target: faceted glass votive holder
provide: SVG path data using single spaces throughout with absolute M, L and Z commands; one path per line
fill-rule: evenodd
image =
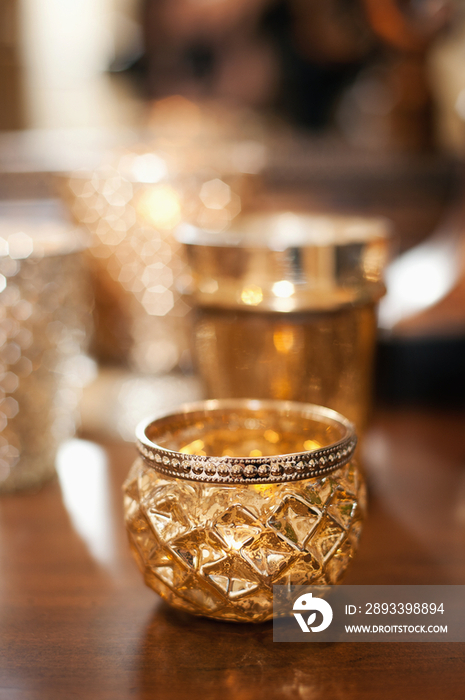
M 231 621 L 260 622 L 272 618 L 273 585 L 335 584 L 340 581 L 357 548 L 366 502 L 363 476 L 353 458 L 356 440 L 352 424 L 335 411 L 309 404 L 244 399 L 201 402 L 184 407 L 176 414 L 142 424 L 137 431 L 139 456 L 124 485 L 126 525 L 132 550 L 146 583 L 174 607 L 194 614 Z

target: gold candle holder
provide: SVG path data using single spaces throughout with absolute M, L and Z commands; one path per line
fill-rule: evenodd
M 137 430 L 139 456 L 125 483 L 125 515 L 130 544 L 146 583 L 174 607 L 199 615 L 234 621 L 261 622 L 271 618 L 273 585 L 335 584 L 339 582 L 357 547 L 365 509 L 365 487 L 363 477 L 353 458 L 356 442 L 353 424 L 334 411 L 313 405 L 274 401 L 242 400 L 204 401 L 182 407 L 178 413 L 145 422 Z
M 196 105 L 183 98 L 174 96 L 154 103 L 148 128 L 124 148 L 114 150 L 99 167 L 90 172 L 78 171 L 61 182 L 61 192 L 73 216 L 90 233 L 89 260 L 95 299 L 95 330 L 92 350 L 99 361 L 127 363 L 137 371 L 162 374 L 190 364 L 187 316 L 191 310 L 184 292 L 189 276 L 173 230 L 182 222 L 188 221 L 216 233 L 226 229 L 252 197 L 265 156 L 265 147 L 258 139 L 262 134 L 260 126 L 240 111 L 227 112 L 218 105 Z
M 193 281 L 189 302 L 195 308 L 194 329 L 194 355 L 209 398 L 253 397 L 316 403 L 337 410 L 355 423 L 359 432 L 364 430 L 370 405 L 372 369 L 376 334 L 376 304 L 385 291 L 381 276 L 387 255 L 388 227 L 383 219 L 283 213 L 244 216 L 225 234 L 215 235 L 189 227 L 180 230 L 178 238 L 183 242 Z

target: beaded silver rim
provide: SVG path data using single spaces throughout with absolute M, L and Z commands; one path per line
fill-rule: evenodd
M 339 469 L 350 461 L 354 453 L 357 442 L 354 426 L 339 413 L 321 406 L 293 402 L 238 399 L 207 401 L 182 406 L 175 414 L 164 415 L 141 422 L 136 431 L 136 443 L 140 454 L 146 464 L 162 474 L 176 478 L 221 484 L 286 482 L 319 477 Z M 199 413 L 206 414 L 211 411 L 240 411 L 241 409 L 254 410 L 262 409 L 278 411 L 344 428 L 345 434 L 340 440 L 328 446 L 313 450 L 265 457 L 225 457 L 188 455 L 162 447 L 148 438 L 147 434 L 163 422 L 168 433 L 171 418 L 174 426 L 183 420 L 185 425 L 190 413 L 193 421 L 198 420 Z

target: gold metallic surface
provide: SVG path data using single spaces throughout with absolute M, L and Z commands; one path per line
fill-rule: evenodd
M 225 232 L 215 234 L 188 226 L 180 227 L 176 236 L 183 243 L 193 277 L 192 297 L 195 304 L 202 306 L 288 313 L 304 310 L 325 311 L 351 304 L 377 301 L 384 293 L 382 274 L 386 260 L 389 227 L 385 219 L 373 218 L 297 214 L 290 212 L 248 215 L 240 218 Z
M 179 237 L 183 242 L 193 278 L 191 302 L 196 308 L 194 319 L 194 355 L 209 398 L 220 398 L 252 396 L 261 399 L 276 399 L 310 402 L 331 407 L 354 421 L 359 431 L 365 428 L 370 402 L 372 369 L 376 328 L 376 303 L 384 292 L 382 277 L 388 246 L 388 228 L 384 220 L 330 216 L 308 216 L 283 213 L 247 217 L 223 235 L 215 237 L 192 228 L 181 230 Z
M 143 421 L 136 430 L 139 452 L 148 465 L 163 474 L 180 478 L 218 483 L 265 483 L 304 479 L 328 473 L 346 464 L 352 457 L 357 442 L 353 425 L 338 413 L 324 407 L 290 402 L 233 399 L 227 400 L 200 402 L 183 406 L 176 413 L 151 421 Z
M 368 303 L 324 312 L 306 312 L 284 314 L 249 312 L 226 309 L 200 308 L 196 310 L 194 343 L 197 366 L 206 388 L 206 395 L 212 398 L 253 396 L 260 399 L 274 399 L 312 402 L 328 406 L 349 417 L 361 432 L 366 423 L 371 397 L 371 382 L 376 333 L 376 304 Z
M 272 618 L 272 585 L 326 584 L 339 582 L 356 550 L 365 510 L 365 488 L 363 478 L 355 462 L 349 461 L 327 474 L 295 481 L 291 475 L 279 483 L 209 483 L 164 475 L 153 465 L 138 457 L 125 483 L 125 516 L 132 551 L 148 585 L 173 606 L 195 614 L 233 621 L 260 622 Z M 261 452 L 268 443 L 269 463 L 294 461 L 294 454 L 284 454 L 285 450 L 299 448 L 310 440 L 313 451 L 324 447 L 330 452 L 350 431 L 350 424 L 342 418 L 339 422 L 334 413 L 307 406 L 301 407 L 302 431 L 297 433 L 298 406 L 274 402 L 274 413 L 271 403 L 237 401 L 235 413 L 245 421 L 251 421 L 248 410 L 255 410 L 256 422 L 248 430 L 243 426 L 232 440 L 237 457 L 224 459 L 234 464 L 251 452 L 252 442 Z M 231 451 L 231 440 L 227 435 L 227 424 L 230 420 L 234 434 L 234 421 L 230 402 L 205 402 L 203 423 L 197 410 L 188 410 L 159 423 L 169 444 L 173 439 L 181 450 L 186 437 L 185 429 L 191 415 L 189 451 L 203 452 L 207 441 L 210 463 L 223 454 L 222 445 Z M 213 425 L 205 426 L 205 416 L 209 410 L 216 414 L 213 423 L 218 426 L 222 409 L 224 420 L 217 433 Z M 291 419 L 293 433 L 289 434 L 290 425 L 286 425 L 286 416 Z M 184 427 L 181 433 L 176 432 L 180 420 Z M 260 457 L 247 460 L 261 464 Z M 267 421 L 269 426 L 259 426 L 260 421 Z M 274 433 L 281 437 L 274 441 Z

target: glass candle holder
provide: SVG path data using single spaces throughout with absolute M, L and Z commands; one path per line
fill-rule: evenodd
M 177 234 L 184 245 L 193 280 L 189 301 L 195 309 L 194 324 L 194 355 L 208 398 L 254 397 L 316 403 L 337 410 L 355 423 L 359 432 L 365 428 L 371 400 L 372 371 L 376 334 L 376 305 L 384 290 L 382 275 L 387 253 L 388 227 L 383 219 L 278 213 L 244 216 L 226 234 L 213 235 L 199 229 L 186 227 Z
M 357 547 L 365 509 L 365 487 L 363 477 L 353 458 L 356 442 L 353 425 L 338 413 L 322 407 L 288 402 L 248 400 L 204 401 L 183 407 L 177 413 L 140 425 L 137 431 L 139 455 L 125 483 L 125 515 L 130 544 L 146 583 L 174 607 L 199 615 L 232 621 L 259 622 L 272 618 L 273 585 L 335 584 L 340 581 Z
M 90 235 L 89 260 L 95 299 L 95 330 L 92 351 L 101 362 L 127 363 L 137 371 L 162 374 L 189 363 L 189 327 L 185 320 L 190 308 L 183 291 L 189 278 L 179 244 L 172 232 L 181 221 L 188 221 L 214 233 L 225 230 L 253 196 L 266 151 L 259 139 L 262 132 L 259 122 L 240 111 L 227 111 L 219 105 L 196 105 L 183 98 L 174 96 L 154 103 L 146 129 L 129 144 L 108 154 L 104 162 L 92 172 L 78 171 L 61 183 L 62 194 L 77 222 L 88 230 Z
M 85 245 L 81 232 L 68 223 L 56 201 L 2 203 L 0 207 L 0 493 L 38 486 L 55 475 L 55 457 L 59 443 L 74 433 L 76 413 L 82 387 L 89 372 L 89 359 L 85 356 L 92 304 L 83 252 Z

